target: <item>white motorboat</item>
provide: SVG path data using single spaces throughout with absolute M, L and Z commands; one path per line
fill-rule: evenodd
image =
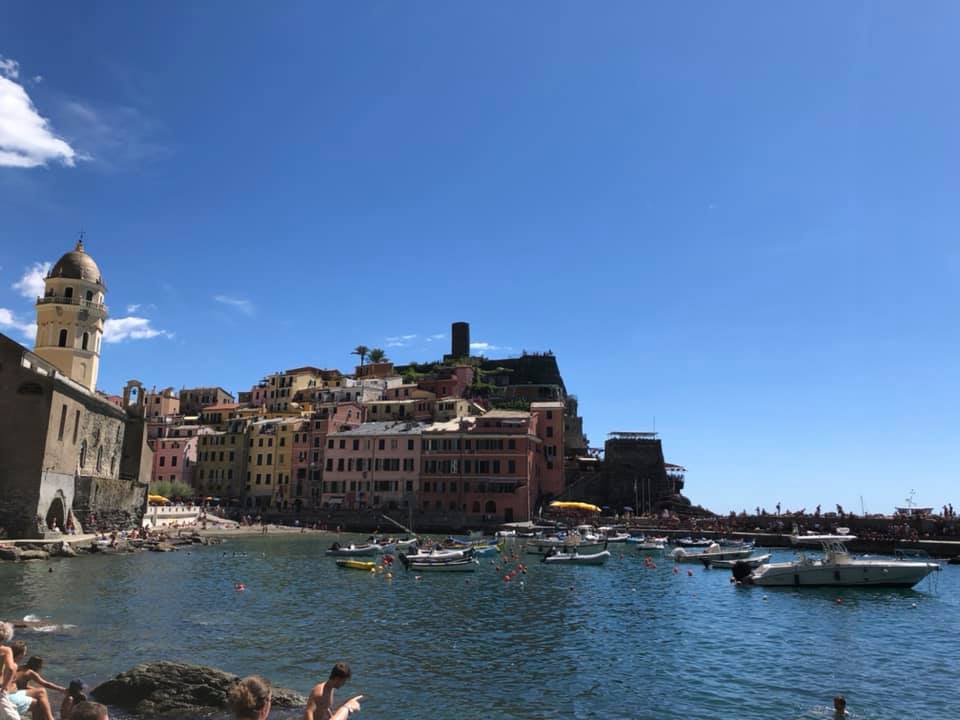
M 679 547 L 674 549 L 671 555 L 676 562 L 685 562 L 689 563 L 721 561 L 726 560 L 735 560 L 747 558 L 752 552 L 752 548 L 721 548 L 719 544 L 712 543 L 701 552 L 689 552 L 685 548 Z
M 605 535 L 604 540 L 608 543 L 626 543 L 631 537 L 628 533 L 624 532 L 616 533 L 618 532 L 613 532 Z
M 342 545 L 336 542 L 326 551 L 326 556 L 349 557 L 367 557 L 376 555 L 383 551 L 380 545 L 374 544 L 356 545 L 352 544 L 348 545 Z
M 399 551 L 404 550 L 408 550 L 412 548 L 418 544 L 418 539 L 415 537 L 407 539 L 396 540 L 394 544 L 398 552 Z
M 518 536 L 516 530 L 498 530 L 496 533 L 496 537 L 501 538 L 514 538 Z
M 706 567 L 728 569 L 732 569 L 736 563 L 745 563 L 751 570 L 769 562 L 771 556 L 769 553 L 761 555 L 748 557 L 737 560 L 718 560 L 704 559 L 703 562 Z
M 935 562 L 897 559 L 853 558 L 846 547 L 846 543 L 856 538 L 850 535 L 808 535 L 791 537 L 791 541 L 797 545 L 821 545 L 823 557 L 809 557 L 802 553 L 796 561 L 764 564 L 754 569 L 735 563 L 733 569 L 734 577 L 741 583 L 766 586 L 903 587 L 908 588 L 914 586 L 932 572 L 940 570 L 940 566 Z
M 558 551 L 553 554 L 544 555 L 542 562 L 549 564 L 602 565 L 610 558 L 611 554 L 608 550 L 587 554 L 582 554 L 575 549 L 567 552 Z
M 642 552 L 663 552 L 666 548 L 666 543 L 661 540 L 653 538 L 647 539 L 640 542 L 634 543 L 637 549 Z
M 409 570 L 435 572 L 471 572 L 475 571 L 479 563 L 475 558 L 468 556 L 425 559 L 421 556 L 406 556 L 401 553 L 400 558 L 404 566 Z
M 402 560 L 420 563 L 439 562 L 447 562 L 472 558 L 474 551 L 473 547 L 463 549 L 435 549 L 428 551 L 421 551 L 415 554 L 404 555 L 400 554 Z

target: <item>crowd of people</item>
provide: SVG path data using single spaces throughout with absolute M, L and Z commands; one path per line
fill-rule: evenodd
M 73 680 L 66 687 L 48 680 L 42 675 L 44 660 L 37 656 L 27 657 L 27 644 L 20 640 L 14 640 L 14 627 L 12 623 L 0 622 L 0 720 L 56 720 L 48 691 L 62 695 L 59 707 L 59 720 L 109 720 L 108 710 L 104 705 L 88 700 L 85 684 L 80 680 Z M 335 692 L 344 686 L 351 677 L 351 669 L 346 662 L 338 662 L 334 666 L 328 678 L 314 686 L 307 700 L 303 716 L 304 720 L 346 720 L 351 714 L 360 710 L 361 694 L 352 697 L 335 709 Z M 228 692 L 228 705 L 237 720 L 267 720 L 271 710 L 272 686 L 268 680 L 259 676 L 250 676 L 238 681 Z

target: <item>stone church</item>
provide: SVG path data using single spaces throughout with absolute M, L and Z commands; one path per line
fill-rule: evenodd
M 82 240 L 54 265 L 45 279 L 44 295 L 36 302 L 37 330 L 34 351 L 0 333 L 0 537 L 23 538 L 49 537 L 72 526 L 78 532 L 140 524 L 145 508 L 153 452 L 147 447 L 142 391 L 134 381 L 128 384 L 122 407 L 111 403 L 96 390 L 107 307 L 104 303 L 106 288 L 98 265 L 85 251 Z M 136 401 L 131 403 L 131 393 L 136 391 Z

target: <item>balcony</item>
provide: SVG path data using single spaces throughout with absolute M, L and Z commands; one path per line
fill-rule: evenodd
M 37 305 L 56 304 L 76 305 L 86 309 L 107 313 L 108 309 L 103 303 L 85 300 L 77 297 L 55 296 L 37 297 Z

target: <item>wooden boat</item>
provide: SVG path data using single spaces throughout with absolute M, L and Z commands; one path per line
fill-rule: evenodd
M 422 560 L 412 559 L 402 554 L 399 554 L 401 561 L 408 570 L 432 572 L 471 572 L 475 571 L 478 565 L 478 561 L 471 557 L 452 558 L 440 560 L 436 559 L 430 560 Z
M 364 571 L 372 572 L 376 571 L 378 564 L 372 561 L 365 561 L 349 559 L 338 559 L 336 562 L 337 567 L 345 569 L 363 570 Z
M 603 564 L 610 558 L 611 553 L 606 550 L 589 554 L 581 554 L 575 550 L 571 552 L 558 552 L 544 556 L 542 562 L 549 564 L 601 565 Z
M 426 563 L 440 563 L 458 560 L 471 559 L 475 552 L 473 548 L 466 548 L 464 549 L 436 549 L 429 551 L 406 555 L 402 553 L 398 555 L 403 562 L 413 562 L 421 564 Z
M 336 542 L 324 553 L 328 556 L 349 557 L 368 557 L 378 555 L 382 550 L 381 546 L 374 544 L 369 544 L 357 546 L 352 544 L 343 546 Z
M 745 559 L 753 552 L 752 547 L 744 548 L 730 548 L 726 549 L 722 548 L 716 543 L 712 543 L 702 552 L 689 552 L 681 547 L 675 548 L 671 555 L 676 562 L 694 563 L 710 561 L 737 560 Z

